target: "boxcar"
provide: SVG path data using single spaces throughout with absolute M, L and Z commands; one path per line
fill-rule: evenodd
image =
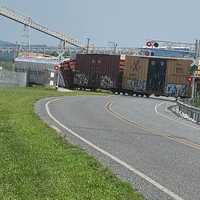
M 67 59 L 63 61 L 60 65 L 60 73 L 61 73 L 65 88 L 73 89 L 74 85 L 73 79 L 74 79 L 75 62 L 75 60 L 69 59 Z
M 189 75 L 189 70 L 192 60 L 180 58 L 147 57 L 143 56 L 127 56 L 99 54 L 77 54 L 72 66 L 68 63 L 60 66 L 63 73 L 66 87 L 75 88 L 86 89 L 86 88 L 94 90 L 98 88 L 110 90 L 115 93 L 126 93 L 133 95 L 149 96 L 153 94 L 157 96 L 163 95 L 165 96 L 186 97 L 190 96 L 191 87 L 187 79 Z
M 175 96 L 186 97 L 190 95 L 190 87 L 187 81 L 187 77 L 189 74 L 189 68 L 193 60 L 180 59 L 176 58 L 165 58 L 130 56 L 126 56 L 126 60 L 125 65 L 123 72 L 122 85 L 122 91 L 130 94 L 143 95 L 150 96 L 148 95 L 154 94 L 157 96 L 163 95 L 168 96 Z
M 96 88 L 106 89 L 114 91 L 114 90 L 121 89 L 122 75 L 120 69 L 120 55 L 116 55 L 96 54 L 77 54 L 76 59 L 76 64 L 74 76 L 74 87 L 83 88 L 88 88 L 94 90 L 98 89 Z

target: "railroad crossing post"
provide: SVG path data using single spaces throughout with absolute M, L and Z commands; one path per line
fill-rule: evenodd
M 59 75 L 60 77 L 60 65 L 57 70 L 57 74 L 56 87 L 57 91 L 59 87 L 60 78 Z
M 194 61 L 193 65 L 197 65 L 197 66 L 199 65 L 200 49 L 200 40 L 195 40 L 195 54 Z M 195 70 L 193 70 L 192 79 L 192 98 L 193 100 L 196 96 L 196 77 Z
M 193 74 L 192 79 L 192 99 L 194 99 L 195 95 L 195 78 Z

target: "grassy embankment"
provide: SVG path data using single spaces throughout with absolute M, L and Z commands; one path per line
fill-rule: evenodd
M 197 107 L 200 107 L 200 97 L 196 98 L 193 102 L 193 105 Z
M 121 181 L 113 175 L 109 170 L 104 168 L 101 164 L 78 147 L 72 145 L 57 136 L 54 130 L 50 128 L 41 121 L 34 112 L 33 107 L 33 103 L 42 97 L 64 95 L 49 89 L 28 88 L 30 89 L 0 89 L 0 199 L 4 200 L 91 200 L 140 200 L 144 199 L 138 193 L 134 191 L 130 185 Z M 68 95 L 83 94 L 79 92 L 66 94 Z

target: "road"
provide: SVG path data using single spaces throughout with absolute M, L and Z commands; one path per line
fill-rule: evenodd
M 108 97 L 96 96 L 77 96 L 75 97 L 67 97 L 55 99 L 47 99 L 40 101 L 36 104 L 36 110 L 40 117 L 59 132 L 60 132 L 71 142 L 79 145 L 89 153 L 94 156 L 113 171 L 118 176 L 134 185 L 139 191 L 143 193 L 146 199 L 153 200 L 164 199 L 183 200 L 200 200 L 200 126 L 194 124 L 179 118 L 166 108 L 174 104 L 174 102 L 165 101 L 157 99 L 122 96 L 112 96 Z

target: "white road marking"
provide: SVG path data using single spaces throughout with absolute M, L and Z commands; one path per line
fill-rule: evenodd
M 167 104 L 166 102 L 165 109 L 166 114 L 167 113 L 171 113 L 168 109 Z
M 61 133 L 62 131 L 60 129 L 53 125 L 50 125 L 50 127 L 54 129 L 55 130 L 57 131 L 55 132 Z
M 64 125 L 54 117 L 51 113 L 48 105 L 61 99 L 54 99 L 49 101 L 45 104 L 45 106 L 47 113 L 52 120 L 54 121 L 61 127 L 67 131 L 71 134 L 79 139 L 96 150 L 113 160 L 124 167 L 131 171 L 135 174 L 142 178 L 153 185 L 161 191 L 173 198 L 175 200 L 185 200 L 179 196 L 165 187 L 160 184 L 152 179 L 146 175 L 120 159 L 106 151 L 89 141 L 78 134 L 69 128 Z
M 199 130 L 200 130 L 200 128 L 199 128 L 195 126 L 190 125 L 186 123 L 185 124 L 186 120 L 185 122 L 179 121 L 179 119 L 174 119 L 158 111 L 158 108 L 162 105 L 166 103 L 167 102 L 163 102 L 159 104 L 156 104 L 155 109 L 156 114 L 162 116 L 162 117 L 172 121 L 176 121 L 174 122 L 179 123 L 185 126 Z
M 161 131 L 154 129 L 146 128 L 141 124 L 140 124 L 137 122 L 131 121 L 119 113 L 116 113 L 118 112 L 112 110 L 112 104 L 113 103 L 109 102 L 105 105 L 107 111 L 111 114 L 116 118 L 120 120 L 121 121 L 125 122 L 130 125 L 132 125 L 149 133 L 156 136 L 160 136 L 166 138 L 170 140 L 172 140 L 178 143 L 183 144 L 187 146 L 192 147 L 194 149 L 200 150 L 200 145 L 193 142 L 185 138 L 180 138 L 175 136 L 168 133 L 164 134 L 158 133 Z

